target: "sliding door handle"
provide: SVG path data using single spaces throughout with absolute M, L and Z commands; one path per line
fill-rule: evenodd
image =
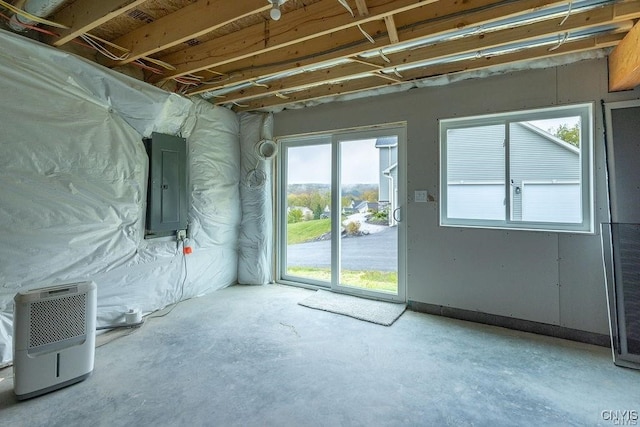
M 399 214 L 401 209 L 399 206 L 398 208 L 394 209 L 392 213 L 393 220 L 397 222 L 401 222 L 401 219 Z

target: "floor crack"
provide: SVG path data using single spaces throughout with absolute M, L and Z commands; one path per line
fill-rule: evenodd
M 293 333 L 299 338 L 300 338 L 300 336 L 295 327 L 292 325 L 287 324 L 280 322 L 280 326 L 281 325 L 285 327 L 290 328 Z

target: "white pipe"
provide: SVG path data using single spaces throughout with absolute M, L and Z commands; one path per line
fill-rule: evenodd
M 57 10 L 67 0 L 26 0 L 26 1 L 22 10 L 36 16 L 46 18 Z M 19 23 L 30 25 L 32 25 L 36 23 L 22 16 L 15 14 L 11 18 L 9 25 L 14 31 L 24 31 L 27 29 Z

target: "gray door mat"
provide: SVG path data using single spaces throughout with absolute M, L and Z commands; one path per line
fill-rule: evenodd
M 406 309 L 406 304 L 402 303 L 396 303 L 373 300 L 321 290 L 317 290 L 314 294 L 303 300 L 297 304 L 311 308 L 348 316 L 358 319 L 386 326 L 392 325 Z

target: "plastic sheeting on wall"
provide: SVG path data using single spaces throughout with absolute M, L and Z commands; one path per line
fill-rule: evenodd
M 256 285 L 269 283 L 272 278 L 272 223 L 272 200 L 271 191 L 272 161 L 261 156 L 258 150 L 258 145 L 262 140 L 271 140 L 273 129 L 273 117 L 269 114 L 246 114 L 240 114 L 241 179 L 240 189 L 242 208 L 242 219 L 239 242 L 238 282 L 242 284 L 249 284 Z
M 0 39 L 2 43 L 0 57 L 3 61 L 3 76 L 9 80 L 21 82 L 33 90 L 34 94 L 40 93 L 39 104 L 55 108 L 57 96 L 71 95 L 89 102 L 113 108 L 121 118 L 139 133 L 148 137 L 153 131 L 170 134 L 178 134 L 192 104 L 189 99 L 159 89 L 138 80 L 102 68 L 93 63 L 63 51 L 53 49 L 15 34 L 0 30 Z M 3 88 L 12 97 L 19 99 L 20 86 Z M 33 104 L 25 104 L 25 108 L 31 108 Z
M 195 277 L 202 278 L 199 283 L 191 286 L 191 292 L 185 296 L 199 295 L 221 288 L 220 284 L 236 283 L 238 257 L 237 250 L 241 212 L 239 188 L 240 167 L 239 124 L 236 114 L 224 108 L 216 107 L 206 101 L 195 99 L 194 109 L 195 125 L 187 138 L 189 165 L 189 184 L 191 192 L 191 204 L 189 214 L 189 236 L 196 251 L 186 259 L 195 261 L 201 257 L 203 262 L 194 264 L 190 271 Z M 199 274 L 195 274 L 194 268 L 200 269 Z
M 194 102 L 100 67 L 82 59 L 13 34 L 0 31 L 0 257 L 0 365 L 10 362 L 13 306 L 15 292 L 58 283 L 92 280 L 98 284 L 98 326 L 121 323 L 128 308 L 137 308 L 147 313 L 188 297 L 203 294 L 235 283 L 237 278 L 237 250 L 240 221 L 239 177 L 240 165 L 238 117 L 231 111 L 200 101 Z M 181 135 L 187 138 L 191 190 L 190 239 L 194 254 L 184 257 L 176 242 L 165 239 L 145 240 L 143 235 L 146 199 L 147 159 L 142 139 L 153 131 Z

